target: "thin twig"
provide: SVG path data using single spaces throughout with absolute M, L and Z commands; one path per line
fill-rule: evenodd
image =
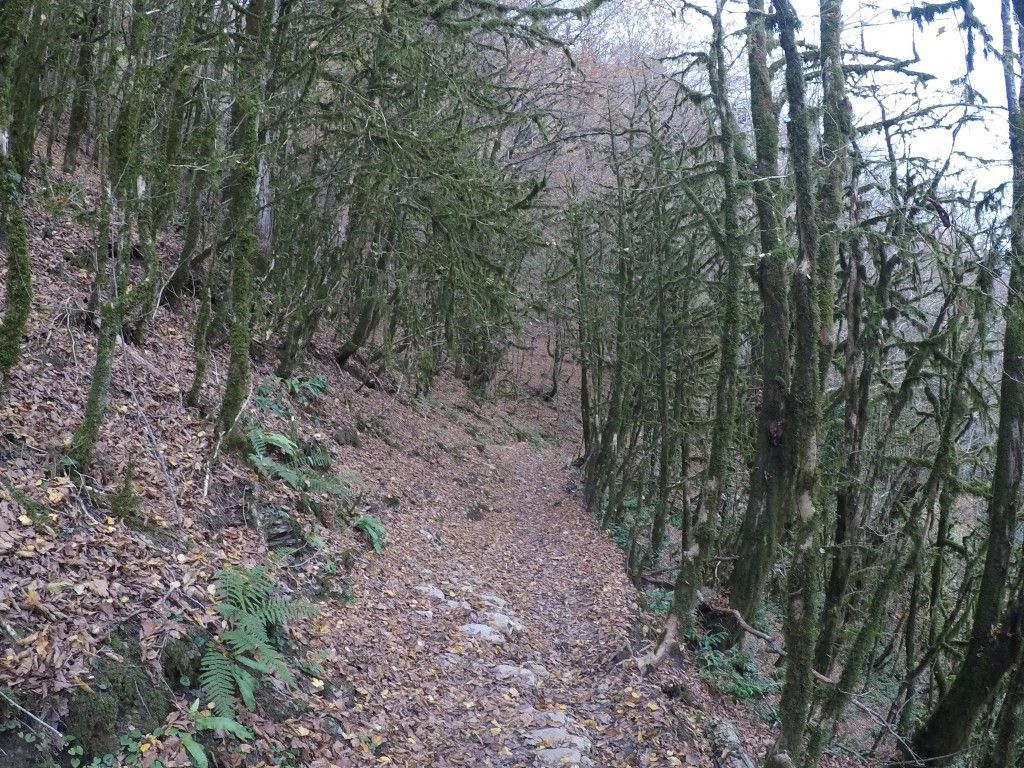
M 61 739 L 61 741 L 66 743 L 67 740 L 63 733 L 62 733 L 53 726 L 47 723 L 34 714 L 23 707 L 0 690 L 0 698 L 2 698 L 11 706 L 29 718 L 36 723 L 44 727 Z

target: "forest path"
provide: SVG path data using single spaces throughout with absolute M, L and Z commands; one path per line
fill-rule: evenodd
M 406 464 L 389 464 L 392 511 L 386 514 L 390 544 L 381 557 L 361 557 L 352 582 L 357 599 L 332 645 L 346 650 L 343 673 L 355 686 L 356 713 L 367 760 L 410 766 L 659 765 L 709 765 L 679 737 L 688 732 L 658 687 L 639 676 L 631 662 L 618 663 L 638 614 L 634 591 L 624 574 L 622 552 L 585 515 L 576 486 L 569 445 L 556 442 L 479 442 L 477 430 L 429 429 L 427 438 L 403 443 Z

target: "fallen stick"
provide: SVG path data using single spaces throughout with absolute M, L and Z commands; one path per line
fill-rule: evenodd
M 776 638 L 751 626 L 737 609 L 715 605 L 700 597 L 700 602 L 702 606 L 714 613 L 731 616 L 742 629 L 748 634 L 763 641 L 769 648 L 773 652 L 780 656 L 785 657 L 786 653 Z M 833 682 L 823 676 L 823 682 Z
M 29 718 L 36 723 L 44 727 L 60 738 L 62 742 L 66 743 L 66 738 L 59 730 L 47 723 L 31 712 L 26 709 L 9 697 L 2 691 L 0 691 L 0 698 L 2 698 L 11 706 Z

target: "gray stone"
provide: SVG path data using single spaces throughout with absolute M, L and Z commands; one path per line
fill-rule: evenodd
M 496 666 L 495 670 L 499 678 L 504 680 L 515 678 L 524 683 L 530 686 L 536 686 L 538 681 L 538 677 L 536 673 L 529 668 L 506 664 Z
M 490 594 L 482 593 L 477 597 L 484 603 L 492 607 L 499 609 L 505 609 L 508 605 L 507 601 L 500 597 Z
M 445 600 L 438 604 L 438 610 L 439 610 L 445 613 L 449 613 L 460 610 L 468 611 L 470 608 L 469 604 L 465 601 Z
M 527 743 L 533 746 L 548 748 L 571 747 L 582 753 L 588 752 L 592 747 L 592 743 L 588 737 L 570 734 L 565 727 L 547 727 L 534 730 L 528 733 L 525 738 Z
M 479 638 L 487 642 L 498 644 L 502 644 L 506 642 L 505 636 L 488 625 L 480 624 L 467 624 L 460 627 L 460 631 L 464 634 Z
M 570 744 L 578 749 L 582 752 L 589 752 L 592 747 L 592 743 L 590 739 L 584 736 L 578 735 L 570 735 L 568 739 Z
M 536 757 L 539 764 L 547 766 L 578 766 L 582 764 L 583 757 L 578 749 L 571 747 L 561 747 L 559 748 L 541 749 L 536 752 Z
M 445 600 L 445 593 L 434 585 L 427 583 L 416 586 L 415 589 L 433 599 L 440 600 Z
M 532 706 L 526 706 L 519 710 L 520 714 L 524 719 L 527 724 L 538 725 L 568 726 L 570 719 L 564 712 L 556 710 L 544 711 L 540 711 Z
M 546 667 L 540 664 L 531 663 L 524 665 L 539 678 L 545 678 L 549 676 L 549 673 Z
M 525 739 L 527 743 L 533 746 L 548 747 L 558 747 L 565 746 L 569 744 L 570 735 L 565 728 L 559 727 L 549 727 L 533 730 L 526 734 Z
M 509 637 L 524 630 L 523 624 L 517 620 L 505 614 L 497 612 L 492 612 L 487 615 L 488 620 L 487 624 L 495 630 Z

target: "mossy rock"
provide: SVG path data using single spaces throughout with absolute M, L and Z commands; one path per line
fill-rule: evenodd
M 161 725 L 171 709 L 171 699 L 166 689 L 153 683 L 142 665 L 137 642 L 114 639 L 111 644 L 124 659 L 121 663 L 103 657 L 93 665 L 93 679 L 89 681 L 91 691 L 78 691 L 70 705 L 65 731 L 84 747 L 88 755 L 94 757 L 116 752 L 120 735 L 130 732 L 133 728 L 143 733 L 149 733 Z
M 354 424 L 344 424 L 335 431 L 334 436 L 335 442 L 343 446 L 347 446 L 355 448 L 361 447 L 362 442 L 359 428 Z
M 99 756 L 116 751 L 118 744 L 118 724 L 119 708 L 117 698 L 112 694 L 104 691 L 84 692 L 77 693 L 69 710 L 66 732 L 85 748 L 90 755 Z
M 37 768 L 54 765 L 52 758 L 44 751 L 44 747 L 38 742 L 28 743 L 20 738 L 15 732 L 9 733 L 0 733 L 0 760 L 5 768 Z
M 173 639 L 166 643 L 161 652 L 160 658 L 161 666 L 165 679 L 174 691 L 187 691 L 197 687 L 202 655 L 201 643 L 199 638 L 189 634 L 185 638 Z
M 271 551 L 286 550 L 294 552 L 302 550 L 307 544 L 307 535 L 299 521 L 289 512 L 278 507 L 268 507 L 259 511 L 262 518 L 261 532 L 268 547 Z

